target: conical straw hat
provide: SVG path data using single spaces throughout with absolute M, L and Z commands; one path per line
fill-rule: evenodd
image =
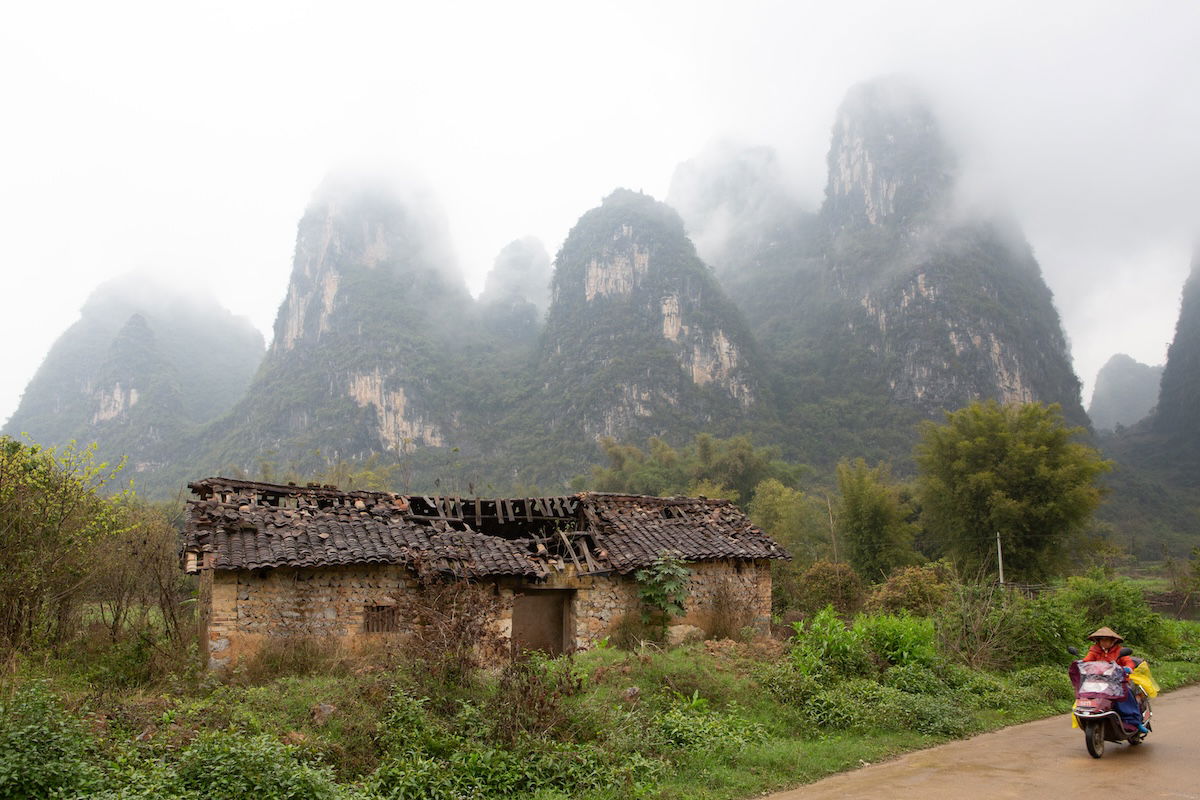
M 1093 640 L 1100 638 L 1110 638 L 1115 639 L 1118 643 L 1124 641 L 1124 638 L 1108 627 L 1101 627 L 1086 638 Z

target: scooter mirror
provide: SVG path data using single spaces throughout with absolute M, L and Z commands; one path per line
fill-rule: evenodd
M 1133 650 L 1129 647 L 1122 647 L 1119 652 L 1121 656 L 1128 656 L 1132 654 Z
M 1074 656 L 1079 657 L 1079 650 L 1073 646 L 1069 646 L 1066 648 L 1068 653 Z

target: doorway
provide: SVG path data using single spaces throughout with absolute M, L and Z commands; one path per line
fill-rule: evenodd
M 545 590 L 523 589 L 514 599 L 512 622 L 512 642 L 514 653 L 519 654 L 525 651 L 541 651 L 551 656 L 557 656 L 567 651 L 573 643 L 573 637 L 568 635 L 571 616 L 571 602 L 574 592 L 570 590 Z

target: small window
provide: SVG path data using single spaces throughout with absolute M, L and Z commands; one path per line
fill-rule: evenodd
M 368 633 L 385 633 L 398 631 L 400 618 L 398 606 L 388 605 L 386 606 L 365 606 L 364 611 L 364 630 Z

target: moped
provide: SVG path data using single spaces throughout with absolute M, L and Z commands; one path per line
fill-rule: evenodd
M 1069 675 L 1075 689 L 1076 697 L 1072 712 L 1075 725 L 1083 730 L 1087 751 L 1094 758 L 1102 758 L 1106 742 L 1123 742 L 1133 745 L 1140 745 L 1148 734 L 1135 727 L 1131 729 L 1125 725 L 1115 707 L 1115 703 L 1126 696 L 1127 691 L 1132 691 L 1140 709 L 1142 722 L 1147 729 L 1151 729 L 1152 713 L 1149 694 L 1138 681 L 1131 681 L 1124 668 L 1115 662 L 1075 660 L 1070 666 Z M 1140 659 L 1135 659 L 1138 665 L 1136 669 L 1143 671 L 1150 684 L 1149 665 Z M 1078 658 L 1080 652 L 1074 647 L 1069 647 L 1067 651 Z M 1122 656 L 1131 655 L 1132 650 L 1127 647 L 1120 650 Z

